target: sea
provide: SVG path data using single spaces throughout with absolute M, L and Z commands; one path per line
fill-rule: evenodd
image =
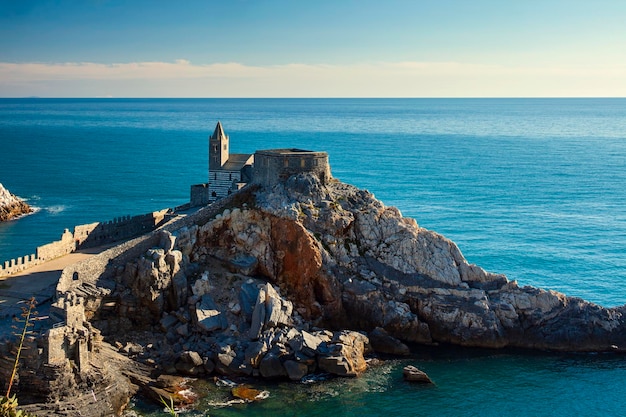
M 190 185 L 208 181 L 208 138 L 219 119 L 230 137 L 231 153 L 253 153 L 256 149 L 293 148 L 328 151 L 333 177 L 370 191 L 387 205 L 394 206 L 426 228 L 442 234 L 456 242 L 468 261 L 524 285 L 552 289 L 608 307 L 626 304 L 626 98 L 513 99 L 0 99 L 0 183 L 37 209 L 34 214 L 0 225 L 0 261 L 34 253 L 37 246 L 59 239 L 65 228 L 178 206 L 188 201 Z M 229 398 L 228 388 L 217 387 L 212 379 L 194 381 L 195 389 L 204 398 L 184 415 L 197 416 L 432 416 L 626 416 L 626 356 L 609 354 L 585 354 L 415 346 L 411 358 L 384 361 L 359 378 L 300 383 L 249 381 L 256 388 L 269 391 L 269 399 L 249 404 L 222 406 Z M 401 369 L 409 363 L 427 372 L 436 384 L 428 386 L 412 385 L 402 381 Z M 166 416 L 166 411 L 137 399 L 131 404 L 137 416 Z

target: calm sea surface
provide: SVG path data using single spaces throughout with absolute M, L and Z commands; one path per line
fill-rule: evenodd
M 189 185 L 207 180 L 207 139 L 220 119 L 231 139 L 231 151 L 241 153 L 276 147 L 294 147 L 328 151 L 334 177 L 369 190 L 388 205 L 394 205 L 422 226 L 441 233 L 455 241 L 469 261 L 527 285 L 553 289 L 611 307 L 626 304 L 626 99 L 320 99 L 80 100 L 0 99 L 0 183 L 39 209 L 35 214 L 0 225 L 0 261 L 32 253 L 37 246 L 59 238 L 65 227 L 176 206 L 188 201 Z M 602 355 L 562 355 L 444 349 L 419 352 L 408 362 L 391 362 L 366 374 L 363 378 L 307 385 L 285 384 L 270 385 L 271 398 L 259 404 L 216 409 L 207 404 L 227 395 L 212 385 L 200 382 L 198 389 L 210 395 L 194 414 L 279 416 L 356 415 L 361 416 L 398 415 L 501 416 L 626 415 L 626 358 Z M 407 385 L 400 380 L 401 366 L 412 362 L 427 371 L 437 384 L 428 388 Z

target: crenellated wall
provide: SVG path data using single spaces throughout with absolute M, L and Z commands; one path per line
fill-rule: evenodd
M 75 226 L 73 234 L 66 228 L 60 240 L 37 247 L 36 253 L 3 262 L 0 266 L 0 276 L 15 274 L 47 261 L 69 254 L 77 250 L 100 246 L 147 233 L 162 225 L 169 217 L 171 213 L 169 209 L 136 216 L 124 216 L 110 221 L 93 223 Z

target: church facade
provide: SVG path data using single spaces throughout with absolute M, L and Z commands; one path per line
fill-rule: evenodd
M 252 169 L 254 161 L 254 154 L 231 154 L 229 147 L 229 136 L 225 134 L 221 122 L 218 122 L 213 133 L 209 138 L 209 173 L 208 177 L 209 197 L 209 202 L 213 202 L 228 195 L 244 186 L 248 183 L 252 181 Z

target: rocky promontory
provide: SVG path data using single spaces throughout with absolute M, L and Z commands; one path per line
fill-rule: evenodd
M 57 287 L 57 299 L 50 315 L 55 323 L 41 339 L 32 341 L 43 354 L 28 361 L 20 374 L 20 385 L 29 386 L 29 400 L 42 403 L 53 400 L 56 408 L 74 403 L 77 393 L 93 392 L 94 387 L 117 386 L 105 408 L 81 407 L 80 415 L 104 415 L 119 412 L 128 396 L 140 391 L 149 396 L 162 392 L 157 377 L 166 375 L 249 377 L 298 380 L 319 372 L 346 377 L 359 376 L 368 366 L 365 358 L 372 353 L 406 355 L 410 346 L 447 344 L 493 348 L 514 347 L 583 352 L 596 351 L 626 352 L 626 306 L 608 309 L 552 291 L 520 286 L 503 275 L 491 273 L 467 262 L 458 247 L 444 236 L 420 227 L 415 220 L 403 217 L 398 209 L 386 206 L 369 192 L 335 180 L 321 182 L 315 174 L 301 173 L 272 186 L 251 185 L 223 200 L 141 238 L 133 240 L 65 270 Z
M 25 214 L 32 212 L 31 207 L 21 199 L 11 193 L 0 183 L 0 221 L 7 221 Z

